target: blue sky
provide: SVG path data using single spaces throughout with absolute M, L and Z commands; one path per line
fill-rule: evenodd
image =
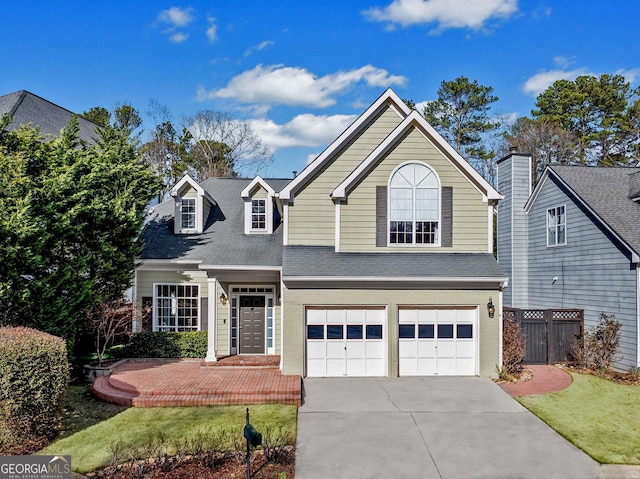
M 555 80 L 584 74 L 621 73 L 637 88 L 640 77 L 640 30 L 637 26 L 640 8 L 636 0 L 597 1 L 505 0 L 356 0 L 305 2 L 284 0 L 236 1 L 51 1 L 5 2 L 0 18 L 1 44 L 0 95 L 24 89 L 78 113 L 95 106 L 113 107 L 126 101 L 145 114 L 152 100 L 168 108 L 175 122 L 204 109 L 226 112 L 247 120 L 274 152 L 274 163 L 260 174 L 269 177 L 287 177 L 300 170 L 389 86 L 402 97 L 418 103 L 434 99 L 440 82 L 463 76 L 492 87 L 499 98 L 493 112 L 510 117 L 529 115 L 537 95 Z M 145 117 L 146 127 L 153 127 L 153 120 Z

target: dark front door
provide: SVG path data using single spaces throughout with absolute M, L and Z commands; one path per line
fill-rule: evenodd
M 265 354 L 265 298 L 262 296 L 240 296 L 240 343 L 239 354 Z

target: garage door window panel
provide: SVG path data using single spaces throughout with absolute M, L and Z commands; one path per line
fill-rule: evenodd
M 382 340 L 382 325 L 367 325 L 366 328 L 366 339 Z
M 413 324 L 400 324 L 399 327 L 399 337 L 402 339 L 414 339 L 415 337 L 415 325 Z
M 347 325 L 347 339 L 363 339 L 363 326 L 361 325 Z
M 473 326 L 470 324 L 458 324 L 457 327 L 456 335 L 458 339 L 472 339 L 473 337 Z
M 324 340 L 324 326 L 322 325 L 308 325 L 307 328 L 307 338 L 313 340 Z
M 341 325 L 327 325 L 327 339 L 343 339 L 343 326 Z
M 438 324 L 437 331 L 438 329 L 438 339 L 453 339 L 454 337 L 454 329 L 453 324 Z

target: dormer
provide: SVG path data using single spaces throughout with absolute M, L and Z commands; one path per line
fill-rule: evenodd
M 192 178 L 187 174 L 175 185 L 171 191 L 171 195 L 175 200 L 174 231 L 175 234 L 198 234 L 202 233 L 210 211 L 215 202 L 211 196 Z
M 274 229 L 274 214 L 273 207 L 275 192 L 271 186 L 263 179 L 259 175 L 253 179 L 241 193 L 244 203 L 244 234 L 272 234 Z

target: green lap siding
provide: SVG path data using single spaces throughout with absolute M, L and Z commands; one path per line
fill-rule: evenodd
M 379 144 L 402 120 L 392 109 L 387 108 L 366 128 L 362 134 L 350 143 L 330 161 L 328 165 L 307 185 L 300 191 L 296 193 L 294 203 L 290 205 L 288 210 L 289 220 L 289 231 L 288 240 L 290 245 L 304 245 L 330 246 L 334 245 L 335 220 L 335 206 L 330 197 L 332 192 Z M 370 207 L 375 207 L 375 201 Z
M 488 238 L 488 203 L 484 202 L 482 194 L 417 130 L 413 129 L 377 166 L 368 176 L 349 193 L 347 202 L 341 205 L 340 214 L 340 251 L 381 251 L 386 248 L 376 247 L 376 186 L 387 186 L 390 176 L 399 165 L 409 161 L 420 161 L 430 166 L 438 175 L 442 186 L 453 187 L 453 214 L 452 247 L 442 248 L 419 248 L 412 247 L 410 251 L 453 252 L 485 252 L 489 251 Z M 387 247 L 389 251 L 407 251 L 408 248 L 396 247 Z

